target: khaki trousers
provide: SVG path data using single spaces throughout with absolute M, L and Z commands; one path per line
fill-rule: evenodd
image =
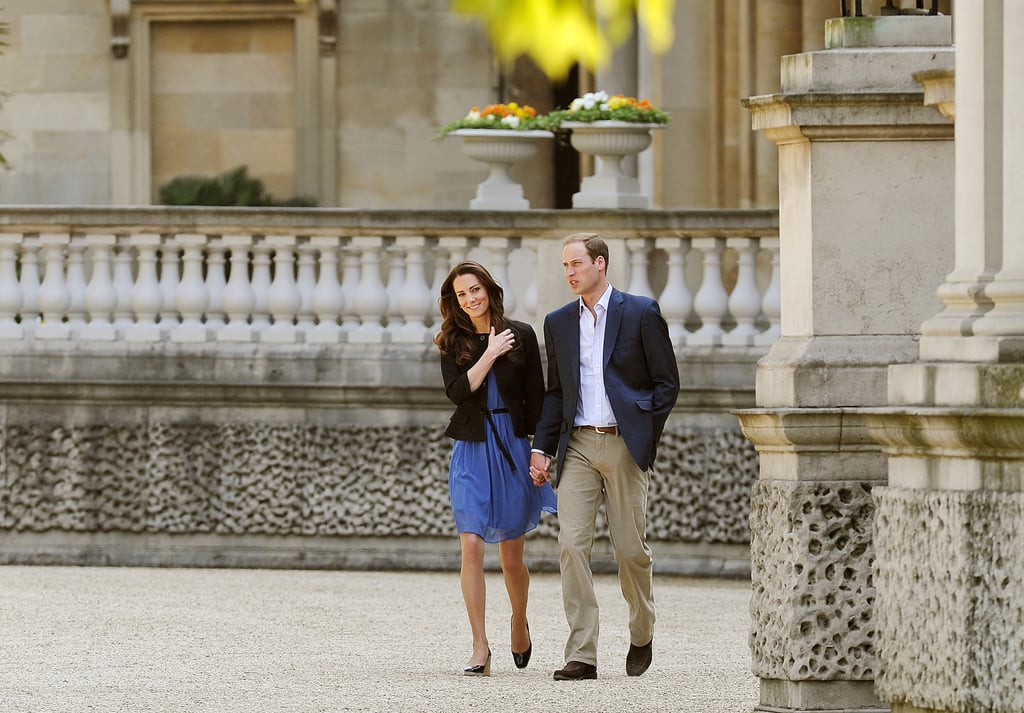
M 649 474 L 637 466 L 621 437 L 584 430 L 574 430 L 570 437 L 557 488 L 561 579 L 564 609 L 570 632 L 565 648 L 565 660 L 596 665 L 599 629 L 599 608 L 594 588 L 591 558 L 597 515 L 601 501 L 605 503 L 611 543 L 618 566 L 621 591 L 629 609 L 629 627 L 631 644 L 644 646 L 652 640 L 655 614 L 652 580 L 652 553 L 646 542 L 646 520 Z

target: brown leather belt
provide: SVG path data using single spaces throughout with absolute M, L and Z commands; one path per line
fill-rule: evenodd
M 614 425 L 612 426 L 605 426 L 601 427 L 589 425 L 581 425 L 574 428 L 577 429 L 581 429 L 590 431 L 604 435 L 618 435 L 619 431 L 618 427 Z

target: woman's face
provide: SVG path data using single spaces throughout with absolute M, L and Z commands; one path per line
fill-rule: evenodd
M 453 288 L 460 307 L 470 318 L 478 331 L 487 332 L 490 326 L 489 299 L 486 289 L 477 276 L 471 273 L 466 273 L 456 277 L 453 282 Z

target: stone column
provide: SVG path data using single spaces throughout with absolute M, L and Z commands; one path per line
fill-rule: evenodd
M 781 94 L 748 98 L 753 125 L 778 145 L 781 259 L 781 337 L 758 365 L 756 384 L 757 408 L 738 413 L 744 431 L 760 452 L 760 478 L 753 491 L 751 511 L 752 637 L 753 671 L 761 679 L 759 711 L 803 711 L 885 710 L 873 691 L 878 668 L 874 646 L 872 489 L 886 483 L 886 457 L 869 437 L 857 408 L 886 404 L 888 365 L 916 359 L 918 325 L 939 305 L 930 286 L 945 273 L 952 247 L 953 129 L 949 120 L 925 105 L 915 72 L 953 67 L 949 17 L 867 17 L 828 20 L 825 50 L 784 57 Z
M 866 414 L 871 435 L 884 445 L 888 457 L 889 485 L 876 490 L 876 619 L 879 672 L 876 684 L 878 695 L 900 713 L 985 712 L 1004 713 L 1024 710 L 1024 433 L 1024 273 L 1021 233 L 1024 222 L 1024 137 L 1019 128 L 1024 112 L 1024 86 L 1017 76 L 1024 54 L 1018 33 L 1024 32 L 1024 5 L 1017 0 L 987 0 L 983 3 L 958 3 L 955 16 L 957 45 L 955 93 L 956 140 L 955 265 L 938 290 L 945 309 L 923 323 L 919 363 L 896 365 L 889 372 L 889 407 Z M 928 75 L 921 78 L 937 84 L 937 104 L 951 114 L 942 97 L 942 76 Z

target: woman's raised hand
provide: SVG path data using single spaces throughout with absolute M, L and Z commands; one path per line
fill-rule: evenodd
M 510 328 L 505 329 L 501 332 L 496 334 L 493 325 L 491 325 L 488 341 L 488 350 L 492 356 L 496 358 L 510 351 L 514 346 L 515 337 Z

